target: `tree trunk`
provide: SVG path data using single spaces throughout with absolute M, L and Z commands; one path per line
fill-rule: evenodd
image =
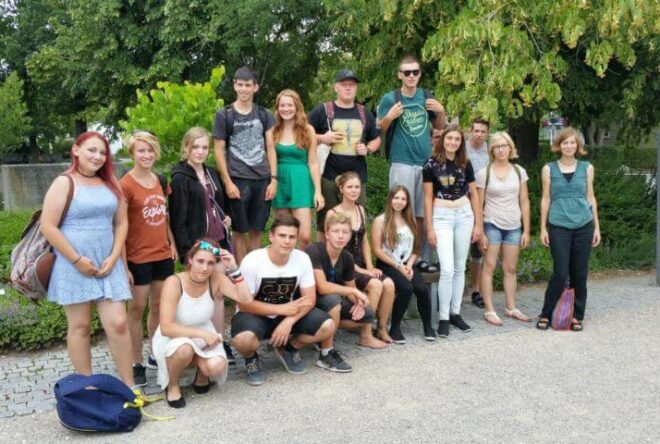
M 76 137 L 83 133 L 87 131 L 87 123 L 85 119 L 81 118 L 77 118 L 75 121 L 75 137 Z
M 528 165 L 539 157 L 539 130 L 540 120 L 537 119 L 533 121 L 518 119 L 509 122 L 509 133 L 513 139 L 520 157 L 520 162 L 524 165 Z
M 36 134 L 30 134 L 29 138 L 28 149 L 30 160 L 31 163 L 35 163 L 40 161 L 39 156 L 40 158 L 40 148 L 37 142 L 37 138 Z

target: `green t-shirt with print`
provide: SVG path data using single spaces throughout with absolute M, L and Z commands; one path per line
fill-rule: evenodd
M 432 124 L 425 106 L 426 101 L 424 91 L 418 87 L 413 97 L 407 97 L 402 95 L 401 99 L 404 109 L 402 115 L 391 123 L 395 126 L 390 149 L 390 160 L 394 163 L 422 166 L 428 159 L 431 153 L 431 138 Z M 384 117 L 395 103 L 394 91 L 390 91 L 382 97 L 377 109 L 377 113 L 379 120 Z

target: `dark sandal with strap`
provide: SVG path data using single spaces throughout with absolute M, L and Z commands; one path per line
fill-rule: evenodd
M 539 318 L 536 324 L 536 328 L 540 330 L 548 330 L 549 326 L 550 323 L 548 318 L 540 317 Z
M 571 322 L 570 327 L 571 331 L 578 332 L 583 330 L 583 326 L 582 321 L 576 320 L 575 320 Z

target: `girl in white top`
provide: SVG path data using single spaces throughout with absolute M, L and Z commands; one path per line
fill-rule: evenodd
M 529 244 L 530 208 L 527 185 L 528 175 L 522 167 L 512 164 L 511 160 L 518 157 L 515 144 L 507 132 L 497 132 L 492 135 L 489 147 L 490 164 L 476 174 L 476 180 L 481 205 L 484 209 L 484 232 L 481 243 L 485 255 L 481 275 L 481 292 L 485 305 L 484 319 L 488 322 L 499 327 L 503 323 L 495 311 L 492 300 L 493 290 L 493 277 L 500 251 L 502 251 L 503 286 L 505 295 L 505 316 L 528 323 L 531 319 L 516 308 L 515 297 L 517 282 L 516 271 L 520 248 L 526 248 Z
M 416 294 L 418 310 L 422 319 L 425 340 L 434 341 L 436 336 L 431 324 L 431 301 L 429 293 L 419 270 L 413 266 L 417 258 L 418 245 L 417 226 L 412 212 L 409 193 L 406 187 L 400 185 L 392 188 L 388 195 L 384 214 L 377 216 L 372 225 L 372 237 L 375 254 L 377 258 L 377 268 L 394 281 L 396 296 L 393 306 L 389 335 L 395 343 L 402 344 L 407 342 L 401 331 L 400 325 L 413 294 Z
M 236 265 L 234 257 L 226 250 L 219 248 L 215 242 L 208 240 L 202 240 L 194 243 L 187 255 L 185 271 L 169 277 L 165 282 L 161 297 L 160 324 L 154 335 L 153 342 L 153 349 L 158 365 L 158 382 L 161 387 L 166 389 L 166 398 L 169 405 L 174 408 L 182 408 L 186 404 L 180 390 L 179 379 L 184 369 L 189 366 L 198 367 L 192 387 L 196 393 L 207 393 L 209 388 L 209 377 L 224 383 L 227 371 L 227 359 L 222 343 L 222 333 L 217 332 L 211 321 L 215 310 L 214 298 L 219 297 L 218 303 L 222 305 L 222 294 L 238 302 L 247 303 L 253 299 L 249 289 Z M 217 268 L 219 260 L 222 266 Z M 218 270 L 224 268 L 224 274 Z

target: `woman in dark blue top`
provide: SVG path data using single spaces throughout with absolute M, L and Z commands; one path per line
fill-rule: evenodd
M 546 290 L 543 308 L 536 327 L 545 331 L 549 327 L 553 310 L 567 283 L 575 290 L 574 318 L 571 323 L 571 331 L 581 331 L 586 306 L 588 263 L 591 247 L 597 246 L 601 239 L 596 201 L 593 188 L 594 168 L 587 161 L 578 160 L 577 156 L 586 154 L 579 135 L 575 129 L 569 127 L 559 132 L 553 142 L 551 150 L 560 154 L 559 160 L 545 165 L 542 170 L 541 228 L 540 236 L 542 244 L 549 247 L 553 260 L 553 273 Z

